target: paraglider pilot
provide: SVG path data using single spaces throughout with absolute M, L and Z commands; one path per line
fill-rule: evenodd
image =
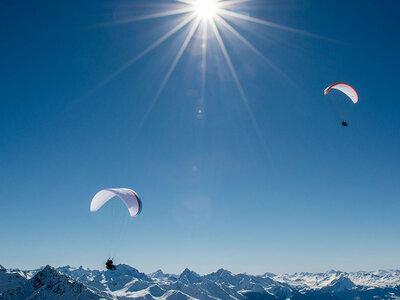
M 107 262 L 105 264 L 107 269 L 110 270 L 116 270 L 116 266 L 113 264 L 113 260 L 109 258 L 108 258 Z

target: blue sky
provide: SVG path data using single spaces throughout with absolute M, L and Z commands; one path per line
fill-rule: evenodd
M 314 38 L 243 21 L 229 21 L 237 30 L 275 64 L 286 76 L 278 73 L 227 31 L 221 33 L 258 124 L 262 139 L 257 133 L 214 36 L 208 38 L 205 102 L 201 102 L 201 41 L 198 33 L 187 48 L 146 121 L 140 126 L 153 98 L 188 31 L 184 28 L 111 81 L 101 84 L 110 75 L 178 23 L 181 15 L 112 26 L 96 26 L 123 18 L 157 12 L 174 1 L 161 1 L 159 5 L 136 1 L 7 1 L 2 2 L 0 62 L 0 203 L 1 263 L 7 267 L 34 268 L 47 264 L 58 266 L 67 264 L 101 269 L 108 255 L 115 256 L 116 263 L 126 263 L 148 273 L 162 267 L 163 271 L 180 273 L 186 266 L 203 274 L 223 267 L 235 272 L 262 273 L 281 272 L 399 268 L 400 201 L 400 105 L 397 88 L 400 44 L 396 37 L 400 26 L 397 14 L 400 5 L 395 0 L 377 4 L 372 1 L 293 1 L 253 1 L 241 6 L 239 12 L 323 36 L 329 39 Z M 142 197 L 143 211 L 138 218 L 130 218 L 121 201 L 114 199 L 96 213 L 89 213 L 90 200 L 98 190 L 110 187 L 130 187 Z M 351 83 L 359 92 L 360 102 L 355 106 L 337 91 L 323 97 L 324 88 L 337 81 Z M 349 128 L 341 127 L 342 116 L 349 120 Z M 202 118 L 198 118 L 197 109 L 203 109 Z

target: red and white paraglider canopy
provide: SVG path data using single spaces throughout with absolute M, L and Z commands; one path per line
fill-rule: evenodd
M 354 104 L 358 102 L 358 95 L 355 89 L 351 86 L 345 83 L 336 83 L 326 88 L 324 92 L 324 96 L 325 94 L 326 96 L 331 89 L 335 89 L 340 91 L 342 92 L 350 98 Z

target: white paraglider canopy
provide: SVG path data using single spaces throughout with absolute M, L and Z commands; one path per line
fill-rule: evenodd
M 93 198 L 90 205 L 90 211 L 93 212 L 98 210 L 108 201 L 116 196 L 120 198 L 125 204 L 128 209 L 131 216 L 136 216 L 140 214 L 142 207 L 142 203 L 137 194 L 133 190 L 125 188 L 111 188 L 109 189 L 104 189 L 98 192 Z
M 325 89 L 324 93 L 326 96 L 331 89 L 336 89 L 342 92 L 350 98 L 354 104 L 358 102 L 358 95 L 354 88 L 351 86 L 345 83 L 336 83 L 332 85 Z

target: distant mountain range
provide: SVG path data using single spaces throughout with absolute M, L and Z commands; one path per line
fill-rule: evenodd
M 117 265 L 117 270 L 113 271 L 92 270 L 81 267 L 77 268 L 68 266 L 56 268 L 49 266 L 36 270 L 23 271 L 15 269 L 6 269 L 0 265 L 0 299 L 77 299 L 81 300 L 92 299 L 167 299 L 174 300 L 197 299 L 248 299 L 252 300 L 273 299 L 314 299 L 350 299 L 400 299 L 400 270 L 381 270 L 374 272 L 361 271 L 348 273 L 334 270 L 324 273 L 301 273 L 277 275 L 270 273 L 256 276 L 245 274 L 234 274 L 227 270 L 221 269 L 213 273 L 202 276 L 193 271 L 186 269 L 179 275 L 163 273 L 162 269 L 150 274 L 141 273 L 136 269 L 127 265 Z

